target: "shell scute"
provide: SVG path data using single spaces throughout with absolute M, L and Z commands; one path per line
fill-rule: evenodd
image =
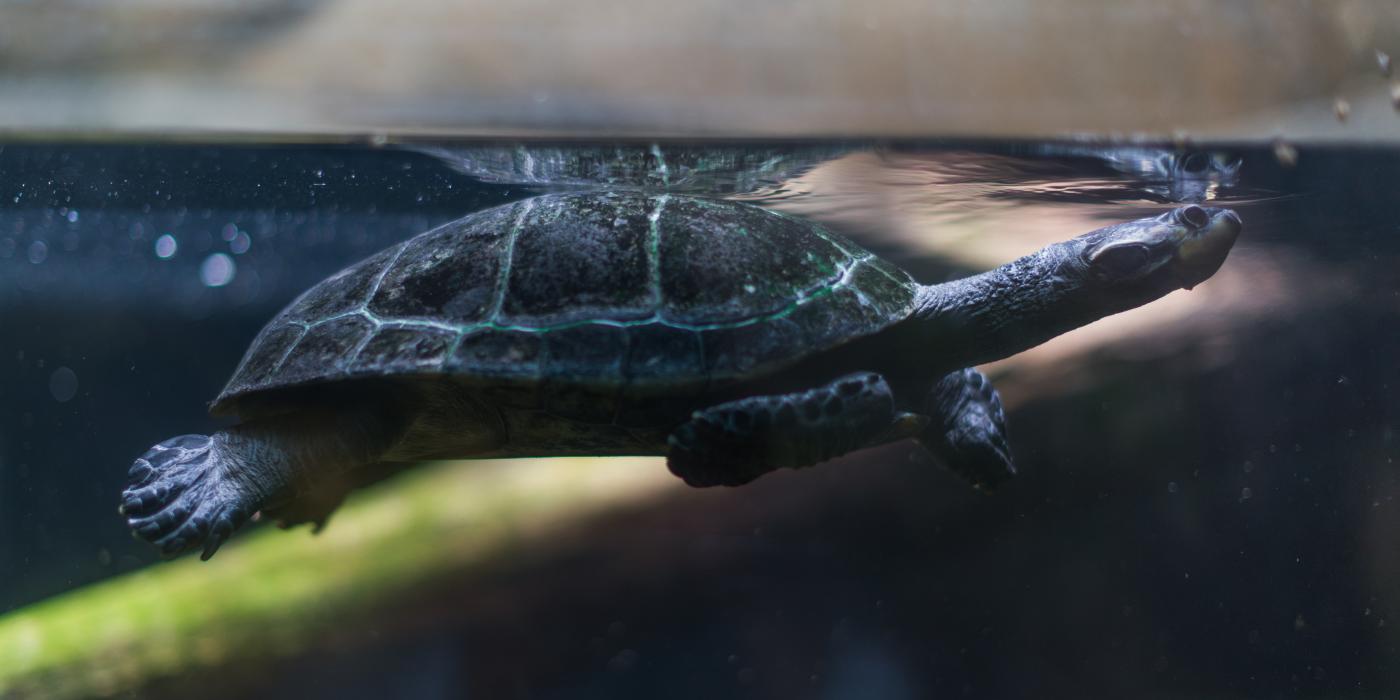
M 544 357 L 544 341 L 541 333 L 524 331 L 494 330 L 487 329 L 474 332 L 463 337 L 452 356 L 447 359 L 443 370 L 451 373 L 464 374 L 470 373 L 488 377 L 538 376 L 540 364 Z
M 358 310 L 363 307 L 365 300 L 375 287 L 384 267 L 399 254 L 398 246 L 380 253 L 319 283 L 303 294 L 277 317 L 275 324 L 311 324 L 322 320 Z
M 671 198 L 660 228 L 660 272 L 664 319 L 681 324 L 737 322 L 758 315 L 778 312 L 799 295 L 834 280 L 850 257 L 828 239 L 813 234 L 810 225 L 755 207 L 720 206 L 716 202 Z
M 457 333 L 433 328 L 391 327 L 382 328 L 371 337 L 354 359 L 351 371 L 361 370 L 406 373 L 424 370 L 434 370 L 441 365 L 445 356 L 457 338 Z
M 367 310 L 380 318 L 402 320 L 427 320 L 446 323 L 471 324 L 488 320 L 497 302 L 497 281 L 509 246 L 512 228 L 515 223 L 515 207 L 503 207 L 488 212 L 467 226 L 461 222 L 444 226 L 410 240 L 384 273 L 367 305 Z
M 597 324 L 583 324 L 545 332 L 546 358 L 540 371 L 544 380 L 580 381 L 594 383 L 618 383 L 623 377 L 623 362 L 627 357 L 627 330 L 621 327 Z
M 801 329 L 787 319 L 776 319 L 767 322 L 707 330 L 702 335 L 703 350 L 706 373 L 712 376 L 724 376 L 744 372 L 756 367 L 770 366 L 783 362 L 792 352 L 795 338 L 801 338 Z
M 596 319 L 645 318 L 654 311 L 655 296 L 650 288 L 648 240 L 650 229 L 648 215 L 657 204 L 643 197 L 618 197 L 614 198 L 540 198 L 525 217 L 516 236 L 508 282 L 497 323 L 510 326 L 543 327 Z
M 645 383 L 662 380 L 668 377 L 698 377 L 703 375 L 704 367 L 700 335 L 693 331 L 672 327 L 657 322 L 629 327 L 629 346 L 625 369 L 628 383 Z
M 310 327 L 272 376 L 277 384 L 299 384 L 342 373 L 355 353 L 374 330 L 373 322 L 363 317 L 356 315 L 336 319 Z

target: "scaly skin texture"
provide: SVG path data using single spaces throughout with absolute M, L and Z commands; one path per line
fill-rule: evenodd
M 1194 206 L 1094 231 L 968 279 L 925 288 L 839 237 L 746 207 L 683 197 L 553 197 L 485 212 L 464 228 L 444 227 L 378 255 L 306 293 L 262 332 L 220 401 L 249 420 L 212 437 L 184 436 L 159 444 L 135 463 L 121 508 L 134 532 L 168 554 L 203 546 L 206 558 L 244 520 L 260 509 L 287 522 L 323 522 L 345 492 L 393 469 L 383 463 L 426 457 L 576 454 L 581 444 L 595 454 L 666 454 L 672 470 L 694 485 L 742 484 L 776 468 L 804 466 L 877 443 L 914 435 L 950 467 L 986 487 L 1014 473 L 999 399 L 983 375 L 962 368 L 1014 354 L 1071 329 L 1205 281 L 1222 263 L 1242 225 L 1233 212 Z M 486 275 L 457 253 L 494 249 Z M 629 414 L 648 420 L 646 427 L 621 420 Z M 498 221 L 505 229 L 490 232 L 481 222 Z

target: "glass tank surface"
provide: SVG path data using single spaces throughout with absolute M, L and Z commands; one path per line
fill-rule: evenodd
M 932 696 L 1387 697 L 1399 686 L 1393 657 L 1394 443 L 1396 213 L 1392 208 L 1400 158 L 1385 147 L 1123 144 L 1070 141 L 440 141 L 381 145 L 121 144 L 9 141 L 0 152 L 0 533 L 0 688 L 13 697 L 381 697 L 928 697 Z M 689 488 L 657 457 L 425 461 L 354 490 L 317 535 L 255 515 L 206 563 L 193 554 L 165 560 L 117 514 L 133 461 L 159 440 L 229 428 L 237 419 L 207 414 L 260 329 L 300 294 L 346 267 L 440 225 L 503 206 L 515 212 L 543 199 L 608 196 L 659 201 L 729 207 L 819 229 L 932 285 L 970 276 L 1103 226 L 1190 209 L 1235 211 L 1244 228 L 1210 279 L 979 366 L 999 392 L 1017 475 L 983 490 L 908 439 L 888 439 L 810 468 L 775 470 L 739 487 Z M 935 336 L 878 346 L 913 365 L 945 355 Z M 873 344 L 848 344 L 878 365 Z
M 1400 698 L 1400 514 L 1395 421 L 1400 411 L 1400 211 L 1400 2 L 1278 0 L 959 3 L 953 0 L 460 3 L 358 0 L 56 0 L 0 4 L 0 698 L 755 698 Z

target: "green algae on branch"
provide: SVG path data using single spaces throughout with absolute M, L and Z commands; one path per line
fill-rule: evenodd
M 368 609 L 436 576 L 490 564 L 559 530 L 615 509 L 641 504 L 678 483 L 654 459 L 508 460 L 414 470 L 352 499 L 318 537 L 292 536 L 266 529 L 244 538 L 208 564 L 190 556 L 76 590 L 0 617 L 0 698 L 103 696 L 139 688 L 153 680 L 229 663 L 289 656 Z

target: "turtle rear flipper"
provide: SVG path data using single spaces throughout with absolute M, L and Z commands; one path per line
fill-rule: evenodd
M 138 538 L 151 542 L 167 556 L 203 546 L 203 559 L 208 559 L 230 535 L 254 513 L 264 509 L 288 525 L 304 522 L 324 522 L 347 492 L 383 471 L 354 472 L 377 462 L 386 449 L 398 440 L 404 423 L 401 416 L 387 414 L 379 406 L 339 411 L 306 411 L 238 425 L 210 436 L 184 435 L 158 444 L 134 463 L 120 509 Z
M 136 536 L 153 544 L 167 557 L 202 545 L 204 559 L 209 558 L 229 535 L 258 508 L 262 497 L 239 480 L 233 479 L 220 436 L 184 435 L 159 443 L 136 460 L 129 472 L 130 485 L 123 493 L 119 512 L 124 515 Z

